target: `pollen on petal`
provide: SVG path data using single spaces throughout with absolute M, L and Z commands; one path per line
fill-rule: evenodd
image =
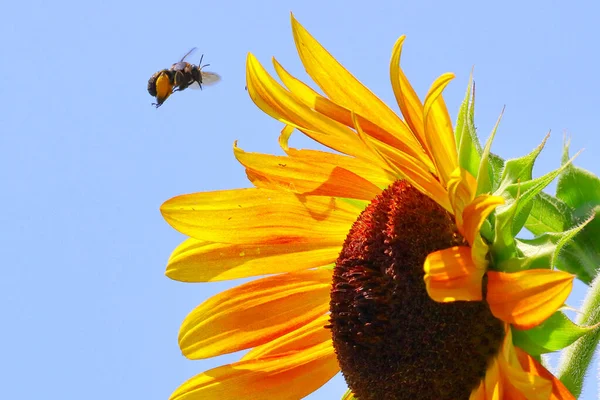
M 440 302 L 465 301 L 478 301 L 482 299 L 482 279 L 485 271 L 476 267 L 471 258 L 471 248 L 464 246 L 457 246 L 434 252 L 428 255 L 424 263 L 425 277 L 424 277 L 428 294 L 434 300 Z
M 572 288 L 574 276 L 563 271 L 540 269 L 534 269 L 511 273 L 496 272 L 492 271 L 488 272 L 487 300 L 494 315 L 498 318 L 515 326 L 520 329 L 530 329 L 540 324 L 548 318 L 563 305 Z

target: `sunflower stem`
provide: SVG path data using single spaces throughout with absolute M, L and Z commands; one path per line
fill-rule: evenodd
M 597 328 L 581 338 L 577 342 L 565 349 L 560 359 L 558 367 L 558 377 L 576 398 L 581 394 L 585 375 L 593 358 L 594 353 L 600 340 L 600 328 Z M 583 326 L 590 326 L 600 322 L 600 274 L 593 281 L 584 301 L 581 312 L 577 319 L 577 324 Z

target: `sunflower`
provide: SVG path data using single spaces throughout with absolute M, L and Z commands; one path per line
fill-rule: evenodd
M 287 72 L 276 60 L 273 66 L 283 85 L 271 77 L 251 53 L 247 60 L 247 91 L 260 110 L 285 124 L 278 140 L 285 156 L 245 152 L 235 144 L 234 153 L 255 188 L 188 194 L 169 199 L 161 208 L 165 220 L 189 238 L 174 250 L 167 267 L 168 277 L 185 282 L 205 282 L 269 275 L 222 292 L 201 304 L 186 317 L 180 329 L 179 342 L 183 355 L 194 360 L 250 349 L 239 361 L 203 372 L 179 386 L 170 399 L 299 399 L 313 392 L 341 370 L 350 388 L 345 398 L 374 399 L 504 399 L 573 399 L 568 390 L 531 355 L 514 344 L 513 331 L 535 328 L 552 316 L 563 304 L 572 287 L 573 276 L 549 268 L 520 268 L 540 263 L 516 263 L 511 244 L 523 223 L 527 203 L 555 174 L 540 182 L 519 174 L 511 174 L 508 162 L 500 179 L 494 179 L 489 143 L 482 150 L 468 130 L 471 85 L 455 131 L 441 93 L 454 76 L 446 73 L 435 80 L 422 103 L 399 65 L 404 36 L 394 45 L 389 74 L 403 120 L 337 62 L 292 16 L 293 35 L 303 67 L 325 95 L 317 92 Z M 296 130 L 334 152 L 290 148 L 288 141 Z

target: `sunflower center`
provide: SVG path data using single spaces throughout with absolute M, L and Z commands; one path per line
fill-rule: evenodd
M 405 182 L 399 180 L 380 194 L 362 213 L 351 229 L 336 264 L 331 295 L 331 326 L 334 345 L 342 371 L 348 384 L 359 400 L 378 399 L 468 399 L 471 392 L 480 382 L 492 357 L 498 353 L 504 333 L 502 323 L 492 315 L 486 302 L 467 302 L 437 303 L 430 299 L 425 289 L 423 266 L 426 256 L 431 252 L 467 243 L 457 230 L 452 216 L 436 203 Z

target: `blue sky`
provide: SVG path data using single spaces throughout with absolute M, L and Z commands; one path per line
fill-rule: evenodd
M 457 77 L 446 92 L 446 101 L 454 119 L 474 64 L 477 89 L 476 121 L 481 137 L 486 138 L 503 106 L 507 107 L 493 151 L 509 158 L 531 151 L 550 129 L 553 134 L 535 172 L 540 174 L 558 166 L 563 133 L 572 135 L 572 149 L 586 148 L 576 163 L 600 174 L 597 95 L 600 90 L 598 46 L 600 27 L 597 22 L 598 2 L 520 1 L 486 2 L 384 1 L 380 2 L 316 1 L 191 2 L 137 1 L 44 2 L 33 0 L 4 4 L 0 38 L 3 57 L 0 66 L 0 179 L 2 183 L 0 249 L 4 273 L 0 285 L 0 309 L 5 327 L 0 331 L 2 391 L 4 398 L 37 399 L 165 399 L 184 380 L 204 370 L 237 359 L 237 355 L 202 361 L 190 361 L 181 356 L 176 342 L 180 321 L 201 301 L 235 283 L 191 285 L 172 281 L 164 276 L 165 263 L 172 249 L 184 238 L 165 223 L 159 212 L 160 203 L 178 194 L 250 186 L 231 151 L 235 139 L 244 150 L 276 152 L 280 124 L 257 110 L 245 91 L 245 57 L 250 50 L 272 71 L 269 59 L 274 55 L 292 74 L 305 78 L 292 39 L 288 12 L 293 11 L 300 22 L 352 72 L 391 106 L 395 103 L 387 72 L 392 45 L 401 34 L 407 34 L 402 63 L 418 94 L 424 95 L 432 81 L 443 72 L 454 71 Z M 196 45 L 223 81 L 201 92 L 190 90 L 174 95 L 157 111 L 145 87 L 151 74 L 170 65 Z M 335 399 L 345 391 L 344 381 L 338 376 L 309 399 Z M 597 399 L 598 391 L 593 369 L 582 398 Z M 579 306 L 580 287 L 570 303 Z M 296 141 L 293 145 L 307 147 L 311 143 Z

